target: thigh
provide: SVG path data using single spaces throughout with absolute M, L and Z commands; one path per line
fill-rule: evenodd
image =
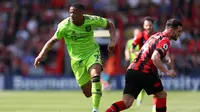
M 148 95 L 154 94 L 162 91 L 163 90 L 163 86 L 161 81 L 157 74 L 145 74 L 143 80 L 144 78 L 144 87 L 143 87 Z
M 79 85 L 80 87 L 81 85 L 81 87 L 87 83 L 91 80 L 91 78 L 87 70 L 85 65 L 86 61 L 86 60 L 77 61 L 73 60 L 71 60 L 71 64 L 73 72 L 77 81 Z
M 129 69 L 126 73 L 125 80 L 125 86 L 123 95 L 124 94 L 129 94 L 131 95 L 136 99 L 138 95 L 142 89 L 142 82 L 143 82 L 141 78 L 141 74 L 140 72 Z
M 100 53 L 101 52 L 97 51 L 95 52 L 87 59 L 86 66 L 87 70 L 90 74 L 92 76 L 96 75 L 100 75 L 100 74 L 103 70 L 101 58 Z
M 88 58 L 86 63 L 86 67 L 88 71 L 93 68 L 96 69 L 100 69 L 101 72 L 102 70 L 102 62 L 100 52 L 101 51 L 97 51 L 95 52 Z

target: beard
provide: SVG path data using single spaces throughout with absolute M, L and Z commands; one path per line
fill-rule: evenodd
M 178 40 L 178 36 L 174 36 L 171 38 L 175 41 L 177 41 Z
M 146 30 L 148 34 L 151 34 L 153 31 L 154 30 Z

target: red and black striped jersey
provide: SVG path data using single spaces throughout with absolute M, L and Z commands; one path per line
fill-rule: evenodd
M 155 34 L 150 37 L 147 41 L 142 47 L 134 61 L 130 64 L 128 69 L 138 70 L 143 72 L 146 73 L 151 73 L 156 71 L 157 70 L 151 59 L 152 53 L 153 55 L 154 50 L 156 50 L 160 53 L 161 57 L 161 59 L 164 57 L 169 49 L 170 45 L 170 40 L 168 39 L 168 35 L 161 32 L 159 32 Z
M 148 34 L 147 31 L 143 30 L 145 31 L 140 32 L 137 36 L 133 38 L 133 43 L 132 44 L 134 47 L 133 48 L 137 46 L 138 45 L 139 45 L 139 49 L 141 49 L 144 44 L 152 35 L 156 33 L 157 32 L 153 32 L 150 34 Z

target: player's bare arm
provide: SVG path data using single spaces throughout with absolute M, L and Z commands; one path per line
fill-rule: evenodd
M 166 64 L 169 70 L 170 69 L 174 69 L 174 64 L 172 60 L 171 53 L 168 51 L 165 58 L 166 60 Z
M 114 23 L 109 20 L 107 20 L 107 24 L 108 22 L 107 27 L 109 31 L 110 35 L 110 38 L 111 36 L 110 42 L 108 46 L 108 51 L 111 51 L 109 52 L 114 51 L 115 46 L 116 42 L 115 37 L 115 27 Z
M 142 37 L 141 33 L 142 32 L 139 33 L 133 38 L 132 49 L 130 50 L 132 54 L 133 53 L 138 54 L 140 52 L 135 50 L 135 49 L 138 44 L 139 46 L 140 39 L 141 41 L 141 35 Z
M 151 60 L 152 58 L 153 63 L 158 69 L 164 73 L 169 76 L 175 77 L 176 76 L 176 72 L 173 70 L 167 70 L 163 65 L 161 59 L 160 53 L 156 50 L 155 50 L 152 55 Z
M 130 60 L 130 54 L 129 49 L 125 49 L 124 56 L 125 54 L 125 60 L 128 61 Z
M 39 54 L 35 59 L 34 65 L 36 69 L 40 63 L 40 62 L 45 54 L 49 51 L 58 40 L 56 37 L 56 35 L 55 35 L 49 40 L 48 40 L 44 46 Z

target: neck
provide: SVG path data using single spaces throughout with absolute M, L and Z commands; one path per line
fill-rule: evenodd
M 73 22 L 73 24 L 77 25 L 75 26 L 80 26 L 84 24 L 84 17 L 83 15 L 81 19 L 80 17 L 80 20 L 76 22 Z
M 154 31 L 148 32 L 146 29 L 145 32 L 149 35 L 151 35 L 153 32 Z
M 166 29 L 162 32 L 163 36 L 167 36 L 171 41 L 170 31 Z
M 148 33 L 150 35 L 154 32 L 152 31 Z

